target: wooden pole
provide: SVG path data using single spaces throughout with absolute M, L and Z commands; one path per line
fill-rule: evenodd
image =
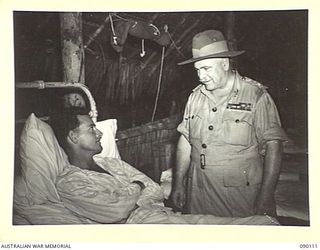
M 60 16 L 61 40 L 62 50 L 63 72 L 63 82 L 74 82 L 85 83 L 84 55 L 84 49 L 82 37 L 82 30 L 81 13 L 75 13 L 61 13 Z

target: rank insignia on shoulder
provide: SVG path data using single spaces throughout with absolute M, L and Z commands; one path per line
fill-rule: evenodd
M 251 111 L 252 109 L 252 103 L 246 103 L 241 102 L 237 103 L 228 103 L 227 105 L 227 109 L 242 110 L 247 111 Z
M 243 77 L 242 79 L 248 83 L 253 86 L 255 86 L 259 88 L 266 88 L 263 84 L 259 83 L 259 82 L 247 77 Z

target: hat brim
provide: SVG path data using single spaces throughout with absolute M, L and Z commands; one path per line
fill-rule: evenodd
M 178 63 L 178 65 L 183 65 L 191 63 L 205 59 L 214 58 L 225 58 L 234 57 L 242 54 L 246 51 L 242 50 L 244 51 L 227 51 L 219 53 L 203 56 L 202 57 L 192 58 L 188 60 Z

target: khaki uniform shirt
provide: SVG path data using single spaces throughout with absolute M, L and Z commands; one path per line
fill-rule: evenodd
M 266 90 L 264 86 L 257 82 L 245 77 L 241 77 L 236 71 L 233 88 L 228 98 L 225 102 L 217 104 L 208 93 L 204 86 L 200 85 L 194 89 L 187 102 L 182 123 L 178 127 L 178 131 L 185 136 L 191 145 L 191 171 L 192 184 L 189 183 L 189 193 L 195 193 L 190 198 L 192 204 L 193 196 L 198 196 L 203 193 L 208 193 L 208 197 L 197 198 L 196 205 L 197 209 L 190 212 L 201 213 L 211 213 L 211 207 L 218 202 L 216 200 L 213 204 L 209 204 L 211 199 L 216 199 L 209 193 L 218 192 L 218 196 L 224 199 L 222 191 L 216 191 L 221 187 L 240 187 L 260 184 L 262 179 L 262 157 L 265 153 L 266 142 L 272 140 L 278 140 L 283 141 L 287 139 L 281 125 L 277 109 L 271 97 Z M 218 214 L 215 210 L 215 215 L 226 216 L 240 215 L 235 212 L 224 213 Z M 246 203 L 250 203 L 249 207 L 253 206 L 254 196 Z M 223 207 L 228 201 L 224 200 L 222 208 L 219 210 L 224 211 L 229 209 Z M 239 207 L 236 201 L 232 201 L 234 208 Z M 251 194 L 256 197 L 257 190 Z M 208 209 L 201 209 L 207 205 Z M 218 178 L 215 182 L 212 178 Z M 193 192 L 198 188 L 198 192 Z M 201 182 L 198 178 L 202 178 Z

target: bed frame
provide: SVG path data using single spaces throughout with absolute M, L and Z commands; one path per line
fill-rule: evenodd
M 49 82 L 39 81 L 36 81 L 32 82 L 19 82 L 15 85 L 17 89 L 37 89 L 42 90 L 40 89 L 58 88 L 81 89 L 82 91 L 87 97 L 88 98 L 91 110 L 90 109 L 90 115 L 95 123 L 97 120 L 98 114 L 96 106 L 96 104 L 92 95 L 87 86 L 81 83 L 77 83 L 57 82 Z

